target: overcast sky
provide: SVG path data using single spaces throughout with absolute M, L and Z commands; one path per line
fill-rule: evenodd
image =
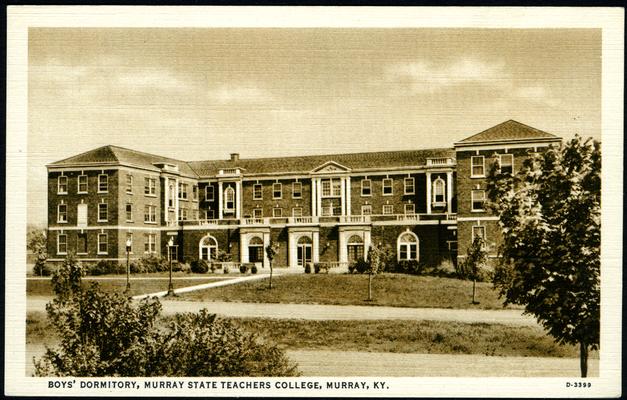
M 29 29 L 29 180 L 28 184 L 29 223 L 46 223 L 46 164 L 109 143 L 184 160 L 227 159 L 230 152 L 239 152 L 242 158 L 252 157 L 448 147 L 456 141 L 510 119 L 568 138 L 576 133 L 601 139 L 601 30 L 536 29 L 532 30 L 396 29 Z

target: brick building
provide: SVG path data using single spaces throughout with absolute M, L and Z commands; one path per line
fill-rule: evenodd
M 366 254 L 371 242 L 393 248 L 397 260 L 416 260 L 432 265 L 448 258 L 462 257 L 475 234 L 486 238 L 490 255 L 495 256 L 498 243 L 497 218 L 485 211 L 485 177 L 496 154 L 500 168 L 515 171 L 529 152 L 537 152 L 550 145 L 560 145 L 561 138 L 511 120 L 454 143 L 454 148 L 272 158 L 244 159 L 233 153 L 230 159 L 186 162 L 109 145 L 53 163 L 48 165 L 48 252 L 51 263 L 61 261 L 70 250 L 85 261 L 126 260 L 125 242 L 131 241 L 131 260 L 152 254 L 171 257 L 177 260 L 214 259 L 219 250 L 230 253 L 234 262 L 268 264 L 264 249 L 271 241 L 280 245 L 275 265 L 297 268 L 308 262 L 345 266 Z

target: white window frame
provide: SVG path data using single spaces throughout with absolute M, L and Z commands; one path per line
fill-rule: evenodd
M 126 247 L 126 242 L 128 242 L 130 238 L 130 244 L 129 254 L 133 254 L 133 233 L 131 232 L 127 232 L 126 236 L 126 240 L 125 245 Z M 124 248 L 124 251 L 126 251 L 126 248 Z
M 412 177 L 407 177 L 405 178 L 404 179 L 404 195 L 411 195 L 415 194 L 415 179 Z M 408 182 L 410 182 L 409 186 Z
M 263 218 L 263 208 L 254 208 L 253 211 L 253 218 Z M 255 215 L 258 213 L 260 215 Z
M 192 187 L 192 201 L 193 201 L 197 202 L 199 199 L 198 191 L 199 191 L 198 185 L 193 184 Z
M 84 255 L 88 254 L 88 238 L 87 231 L 84 231 L 82 234 L 79 230 L 77 233 L 76 252 L 77 255 Z M 85 240 L 85 247 L 79 250 L 79 246 L 80 240 L 79 240 L 81 236 L 84 236 Z
M 215 189 L 213 185 L 209 184 L 206 186 L 205 187 L 205 201 L 207 202 L 211 202 L 215 201 Z
M 146 254 L 152 254 L 156 253 L 156 234 L 154 233 L 146 233 L 145 235 L 144 252 Z
M 97 222 L 108 222 L 108 203 L 99 203 L 98 206 L 98 211 Z M 104 209 L 105 217 L 103 220 L 101 217 L 101 210 L 103 207 L 104 205 Z
M 303 208 L 301 207 L 293 207 L 292 210 L 292 217 L 302 217 L 303 215 Z
M 398 236 L 397 241 L 397 261 L 420 261 L 420 252 L 419 239 L 415 233 L 410 231 L 404 231 Z M 409 235 L 414 237 L 415 242 L 411 242 L 401 241 L 402 236 Z M 416 258 L 411 258 L 411 248 L 412 244 L 416 246 Z M 401 258 L 401 247 L 405 247 L 406 258 Z
M 369 205 L 362 205 L 361 208 L 361 215 L 372 215 L 372 205 L 368 204 Z M 364 212 L 367 210 L 368 210 L 368 212 Z
M 236 208 L 236 194 L 235 190 L 232 186 L 228 186 L 224 188 L 223 197 L 223 208 L 224 212 L 229 213 L 234 213 Z M 229 207 L 229 203 L 232 203 L 232 206 Z
M 434 204 L 441 205 L 445 205 L 446 203 L 446 184 L 444 180 L 440 177 L 437 177 L 432 183 L 432 203 Z M 440 201 L 437 200 L 437 196 L 438 186 L 440 186 L 442 191 L 442 200 Z
M 67 234 L 63 233 L 59 233 L 57 236 L 57 255 L 66 255 L 67 253 L 68 244 L 67 243 Z M 65 238 L 64 239 L 63 243 L 65 247 L 65 251 L 61 251 L 60 249 L 61 241 L 61 237 Z
M 179 211 L 178 220 L 181 221 L 186 221 L 188 217 L 188 214 L 187 209 L 184 208 L 180 208 Z
M 275 199 L 282 199 L 282 183 L 276 182 L 272 184 L 272 198 Z M 277 191 L 279 194 L 279 196 L 276 196 Z M 278 191 L 277 189 L 278 186 Z
M 66 204 L 59 204 L 57 208 L 57 223 L 67 223 L 68 221 L 68 217 L 67 213 L 68 209 L 68 205 Z M 61 210 L 61 206 L 65 208 L 65 210 L 62 214 Z M 64 216 L 64 218 L 61 217 Z
M 481 189 L 475 189 L 471 190 L 471 212 L 484 212 L 485 210 L 486 195 L 485 190 Z M 483 208 L 479 209 L 474 208 L 475 199 L 475 195 L 480 193 L 482 194 Z
M 156 197 L 156 178 L 146 177 L 145 180 L 144 188 L 144 192 L 145 196 Z
M 144 207 L 144 222 L 147 223 L 152 224 L 156 224 L 156 205 L 146 204 Z
M 471 156 L 471 178 L 484 178 L 485 176 L 485 156 L 478 155 L 480 156 Z M 481 167 L 481 174 L 475 174 L 474 170 L 476 165 L 476 167 Z M 475 160 L 480 160 L 480 164 L 475 164 Z
M 126 193 L 129 194 L 133 194 L 133 175 L 129 173 L 127 173 L 126 176 Z
M 87 194 L 88 192 L 88 177 L 86 174 L 82 174 L 77 176 L 77 194 Z M 85 180 L 84 185 L 85 189 L 83 190 L 81 190 L 81 184 L 82 186 L 81 179 L 84 178 Z
M 97 248 L 97 254 L 100 255 L 104 255 L 108 254 L 108 234 L 106 233 L 98 233 Z M 101 245 L 105 244 L 105 249 L 103 252 L 101 249 Z M 104 239 L 105 238 L 104 242 L 101 240 L 104 235 Z
M 178 198 L 182 200 L 188 200 L 188 186 L 190 186 L 186 183 L 180 182 L 178 184 Z
M 301 199 L 302 197 L 302 183 L 300 182 L 293 182 L 292 185 L 292 198 L 295 199 Z M 298 190 L 295 188 L 298 187 Z
M 273 211 L 273 218 L 282 218 L 283 216 L 283 209 L 279 207 L 274 207 L 272 213 Z
M 66 175 L 59 175 L 57 181 L 58 186 L 57 189 L 57 194 L 62 195 L 68 194 L 68 189 L 69 191 L 68 184 L 69 181 L 68 178 Z M 63 192 L 61 189 L 62 184 L 65 188 L 65 189 Z M 65 183 L 63 184 L 61 183 L 62 179 L 62 177 Z
M 508 173 L 513 174 L 514 172 L 514 155 L 510 153 L 506 153 L 504 154 L 499 154 L 499 172 L 502 173 L 503 158 L 506 157 L 511 159 L 511 172 Z
M 393 215 L 394 213 L 394 205 L 392 204 L 384 204 L 382 207 L 382 214 L 385 215 Z M 386 212 L 386 208 L 390 210 L 390 212 Z
M 361 196 L 364 197 L 371 197 L 372 195 L 372 183 L 371 179 L 362 179 L 361 182 Z M 368 193 L 364 193 L 365 188 L 366 189 L 368 190 Z M 367 187 L 364 185 L 367 181 Z
M 263 200 L 263 186 L 261 183 L 257 183 L 253 185 L 253 200 Z
M 413 215 L 416 213 L 415 210 L 415 204 L 411 203 L 407 203 L 405 204 L 404 205 L 404 214 L 407 215 Z
M 483 247 L 485 248 L 486 240 L 487 242 L 487 236 L 486 238 L 487 233 L 486 226 L 484 225 L 474 225 L 476 226 L 472 226 L 472 230 L 471 235 L 472 240 L 471 243 L 474 242 L 476 236 L 476 230 L 480 230 L 483 231 L 483 235 L 482 237 L 484 245 Z
M 219 246 L 218 245 L 218 241 L 211 235 L 203 236 L 199 242 L 199 249 L 198 258 L 203 260 L 203 249 L 206 248 L 207 250 L 207 257 L 206 261 L 212 261 L 217 254 Z M 203 242 L 207 239 L 211 239 L 213 242 L 213 244 L 203 245 Z
M 129 202 L 127 202 L 125 206 L 125 214 L 126 222 L 133 222 L 133 204 Z M 129 216 L 129 205 L 130 207 L 130 219 Z
M 106 174 L 99 174 L 97 184 L 98 182 L 98 193 L 108 193 L 108 175 Z M 102 188 L 104 182 L 105 189 L 103 191 Z M 104 178 L 104 181 L 101 179 Z
M 391 178 L 384 178 L 382 181 L 382 195 L 385 196 L 392 196 L 393 194 L 393 179 Z M 386 193 L 386 188 L 389 188 L 390 193 Z
M 341 196 L 341 179 L 327 178 L 321 180 L 321 198 L 336 198 Z M 334 185 L 339 182 L 339 186 Z M 328 185 L 328 190 L 324 187 Z

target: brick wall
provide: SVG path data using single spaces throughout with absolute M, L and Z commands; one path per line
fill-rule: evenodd
M 244 181 L 242 186 L 243 198 L 243 204 L 242 217 L 253 217 L 253 209 L 257 209 L 261 208 L 263 211 L 263 217 L 273 217 L 273 208 L 281 208 L 283 217 L 291 217 L 293 208 L 301 208 L 303 216 L 311 216 L 311 179 L 299 179 L 302 189 L 300 198 L 294 198 L 293 195 L 292 185 L 297 179 L 280 179 L 278 180 L 259 180 L 258 183 L 262 185 L 262 191 L 263 195 L 262 200 L 253 200 L 253 189 L 257 181 Z M 282 184 L 282 195 L 281 199 L 273 199 L 273 184 L 277 182 Z

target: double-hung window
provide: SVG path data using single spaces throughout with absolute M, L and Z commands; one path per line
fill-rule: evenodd
M 282 208 L 273 208 L 273 217 L 277 218 L 281 218 L 282 216 Z
M 78 175 L 78 184 L 77 193 L 82 194 L 84 194 L 88 192 L 88 179 L 87 175 Z
M 108 235 L 105 233 L 102 233 L 98 234 L 98 254 L 108 254 Z
M 205 201 L 208 202 L 214 201 L 214 186 L 210 184 L 208 184 L 205 188 Z
M 484 211 L 485 205 L 485 190 L 472 190 L 471 193 L 471 210 L 474 211 Z
M 409 177 L 404 179 L 404 194 L 406 195 L 410 195 L 415 194 L 415 184 L 414 179 L 413 177 Z
M 302 217 L 302 208 L 300 207 L 296 207 L 292 209 L 292 216 L 295 217 Z
M 149 223 L 156 223 L 156 206 L 154 205 L 145 205 L 144 212 L 144 222 Z
M 282 184 L 280 183 L 274 183 L 273 186 L 273 199 L 281 199 L 282 197 Z
M 132 203 L 127 203 L 125 213 L 126 211 L 126 222 L 133 222 L 133 207 Z
M 500 171 L 501 173 L 505 173 L 512 174 L 513 172 L 513 166 L 514 158 L 512 154 L 500 154 L 499 157 L 499 165 Z
M 106 203 L 99 203 L 98 206 L 98 222 L 107 222 L 108 220 L 108 204 Z
M 254 209 L 253 210 L 253 218 L 259 219 L 257 218 L 263 218 L 263 209 L 261 208 L 256 208 Z
M 484 156 L 472 156 L 471 159 L 471 177 L 485 177 L 485 160 Z
M 362 205 L 361 208 L 361 214 L 364 215 L 371 215 L 372 213 L 372 205 Z
M 132 194 L 133 192 L 133 177 L 131 174 L 127 174 L 126 177 L 126 193 L 128 194 Z
M 57 237 L 57 254 L 59 255 L 63 255 L 67 254 L 67 235 L 65 234 L 59 234 Z
M 99 174 L 98 177 L 98 193 L 107 193 L 108 191 L 108 175 L 106 174 Z
M 393 193 L 393 180 L 390 178 L 384 178 L 383 181 L 382 191 L 383 195 L 392 195 Z
M 300 199 L 302 196 L 302 183 L 300 182 L 293 182 L 292 185 L 292 198 L 296 199 Z
M 150 233 L 144 235 L 144 241 L 145 239 L 144 246 L 144 252 L 147 253 L 156 253 L 156 234 L 152 233 Z
M 370 179 L 362 179 L 361 182 L 361 196 L 371 196 L 372 192 L 372 183 Z
M 179 182 L 178 185 L 178 198 L 180 199 L 187 200 L 188 198 L 188 184 Z
M 445 203 L 445 184 L 444 180 L 438 177 L 432 184 L 433 199 L 433 203 L 437 204 L 441 204 Z
M 411 203 L 413 204 L 405 204 L 404 207 L 404 213 L 407 215 L 411 215 L 415 214 L 415 204 Z
M 156 179 L 154 178 L 145 178 L 145 184 L 144 191 L 145 195 L 154 196 L 156 195 Z
M 387 204 L 388 205 L 383 205 L 383 210 L 382 208 L 383 214 L 389 215 L 387 214 L 393 214 L 394 212 L 394 210 L 393 205 Z
M 192 200 L 194 201 L 198 201 L 198 186 L 196 185 L 192 185 Z
M 57 222 L 60 223 L 66 223 L 68 222 L 67 215 L 67 204 L 59 204 L 58 207 L 58 215 Z
M 68 192 L 68 177 L 66 176 L 59 176 L 58 179 L 58 194 L 67 194 Z
M 254 184 L 253 187 L 253 200 L 262 200 L 263 198 L 263 189 L 262 184 Z

